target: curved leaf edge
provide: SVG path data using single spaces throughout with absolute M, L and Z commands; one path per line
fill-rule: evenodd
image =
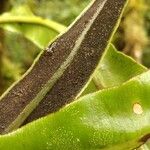
M 39 144 L 44 146 L 44 148 L 51 149 L 55 148 L 58 149 L 62 147 L 68 150 L 72 144 L 76 149 L 86 149 L 86 146 L 89 146 L 89 149 L 98 149 L 96 148 L 104 149 L 102 148 L 110 149 L 110 145 L 117 147 L 118 150 L 121 150 L 127 148 L 135 148 L 145 143 L 149 136 L 150 128 L 149 124 L 150 122 L 149 118 L 150 114 L 149 109 L 150 103 L 148 100 L 150 96 L 150 71 L 149 71 L 131 79 L 125 83 L 120 86 L 102 90 L 82 97 L 78 100 L 66 106 L 66 107 L 55 113 L 31 123 L 9 134 L 0 137 L 0 148 L 7 150 L 7 142 L 12 149 L 16 149 L 25 150 L 28 148 L 29 150 L 35 147 L 40 150 Z M 140 104 L 143 113 L 138 113 L 135 107 L 134 109 L 134 104 Z M 49 143 L 47 147 L 45 143 Z M 34 142 L 35 138 L 38 141 Z

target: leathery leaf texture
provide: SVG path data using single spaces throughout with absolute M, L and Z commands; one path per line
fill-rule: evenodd
M 148 71 L 130 80 L 122 85 L 117 87 L 104 90 L 91 94 L 85 96 L 67 106 L 59 111 L 44 118 L 40 119 L 17 130 L 11 133 L 0 137 L 0 149 L 10 150 L 31 150 L 35 149 L 39 150 L 48 149 L 113 149 L 121 150 L 128 149 L 132 149 L 137 147 L 144 143 L 149 137 L 150 128 L 149 123 L 150 125 L 149 109 L 150 103 L 149 99 L 150 95 L 150 71 Z

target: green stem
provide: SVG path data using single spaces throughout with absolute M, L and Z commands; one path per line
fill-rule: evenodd
M 47 19 L 43 19 L 39 17 L 35 17 L 29 16 L 31 17 L 21 16 L 11 16 L 11 19 L 10 16 L 8 17 L 5 15 L 4 15 L 0 17 L 0 24 L 15 23 L 23 23 L 32 24 L 36 24 L 50 28 L 51 28 L 57 31 L 57 32 L 61 32 L 65 30 L 66 28 L 66 27 L 58 23 Z

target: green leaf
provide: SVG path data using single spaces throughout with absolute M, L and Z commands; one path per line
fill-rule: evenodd
M 149 71 L 130 80 L 124 84 L 115 88 L 108 89 L 97 92 L 83 97 L 62 109 L 58 112 L 36 121 L 14 132 L 0 137 L 0 149 L 7 150 L 30 150 L 37 149 L 35 150 L 52 149 L 73 149 L 92 149 L 90 150 L 99 149 L 118 149 L 116 150 L 132 149 L 138 147 L 146 141 L 150 135 L 150 118 L 150 114 L 149 109 L 150 103 L 149 99 L 150 95 L 150 71 Z
M 109 47 L 103 56 L 102 61 L 101 59 L 99 70 L 98 69 L 94 75 L 93 79 L 87 88 L 83 93 L 83 95 L 86 95 L 88 93 L 92 93 L 94 89 L 96 92 L 97 90 L 98 89 L 91 87 L 92 83 L 93 83 L 100 89 L 102 89 L 102 87 L 108 88 L 112 86 L 117 86 L 121 84 L 135 76 L 144 72 L 148 69 L 147 68 L 136 62 L 130 57 L 116 50 L 114 46 L 111 43 Z M 137 150 L 148 150 L 149 148 L 149 143 L 147 144 L 145 144 Z
M 23 34 L 23 35 L 34 43 L 39 47 L 43 49 L 57 34 L 65 30 L 67 28 L 62 25 L 53 21 L 39 17 L 34 15 L 27 6 L 20 6 L 20 7 L 12 9 L 12 11 L 5 13 L 0 16 L 0 27 L 12 32 L 19 33 Z
M 130 57 L 116 50 L 114 46 L 111 43 L 109 47 L 103 57 L 100 64 L 99 70 L 97 70 L 94 76 L 93 80 L 94 80 L 97 87 L 103 87 L 107 88 L 120 85 L 121 84 L 135 76 L 140 74 L 146 71 L 147 69 L 147 68 L 136 62 Z M 149 145 L 148 144 L 144 144 L 139 150 L 147 150 L 149 149 Z
M 109 47 L 103 57 L 100 63 L 99 69 L 97 71 L 95 75 L 95 80 L 99 82 L 102 86 L 106 88 L 107 87 L 111 87 L 119 85 L 125 82 L 133 77 L 134 77 L 142 73 L 147 70 L 147 68 L 138 63 L 130 57 L 116 50 L 114 46 L 111 43 Z
M 133 77 L 134 77 L 146 71 L 147 69 L 147 68 L 138 63 L 130 57 L 126 55 L 121 52 L 117 51 L 115 47 L 111 44 L 110 44 L 108 48 L 102 58 L 100 62 L 99 68 L 94 74 L 93 79 L 91 82 L 82 94 L 83 95 L 87 95 L 85 94 L 91 93 L 100 89 L 113 87 L 116 86 L 117 86 L 127 81 Z
M 136 62 L 130 57 L 116 50 L 114 46 L 111 43 L 109 47 L 103 56 L 102 61 L 101 59 L 99 70 L 98 69 L 94 75 L 93 79 L 90 84 L 87 88 L 89 90 L 85 90 L 83 93 L 83 95 L 87 94 L 88 93 L 92 93 L 93 91 L 93 89 L 96 91 L 98 90 L 96 88 L 92 88 L 91 87 L 91 83 L 93 83 L 100 89 L 103 87 L 107 88 L 120 85 L 121 84 L 135 76 L 140 74 L 146 71 L 147 69 L 147 68 Z M 149 148 L 149 143 L 148 144 L 144 144 L 140 149 L 137 150 L 148 150 Z
M 95 84 L 99 86 L 97 87 L 102 87 L 108 88 L 112 86 L 116 86 L 121 84 L 135 76 L 144 72 L 148 69 L 147 68 L 136 62 L 130 57 L 116 50 L 114 46 L 111 43 L 110 45 L 103 57 L 100 64 L 99 70 L 97 70 L 94 76 L 93 80 L 95 80 Z M 149 149 L 149 145 L 147 144 L 145 144 L 140 148 L 137 150 L 147 150 Z

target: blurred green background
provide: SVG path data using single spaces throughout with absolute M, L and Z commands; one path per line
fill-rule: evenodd
M 128 55 L 132 57 L 137 61 L 143 64 L 148 67 L 150 67 L 150 0 L 130 0 L 130 1 L 126 9 L 119 28 L 113 39 L 113 42 L 119 51 L 122 51 Z M 22 34 L 11 32 L 7 30 L 4 30 L 4 28 L 0 28 L 0 94 L 2 94 L 14 81 L 18 80 L 23 73 L 29 68 L 35 58 L 41 50 L 37 45 L 32 42 Z M 21 6 L 25 6 L 29 10 L 35 15 L 55 21 L 63 25 L 68 26 L 79 14 L 88 4 L 92 0 L 32 0 L 1 0 L 0 5 L 0 13 L 8 12 L 13 9 L 17 9 Z M 17 11 L 18 15 L 22 13 L 21 10 Z M 40 38 L 45 38 L 44 36 Z M 0 25 L 1 27 L 1 20 Z

